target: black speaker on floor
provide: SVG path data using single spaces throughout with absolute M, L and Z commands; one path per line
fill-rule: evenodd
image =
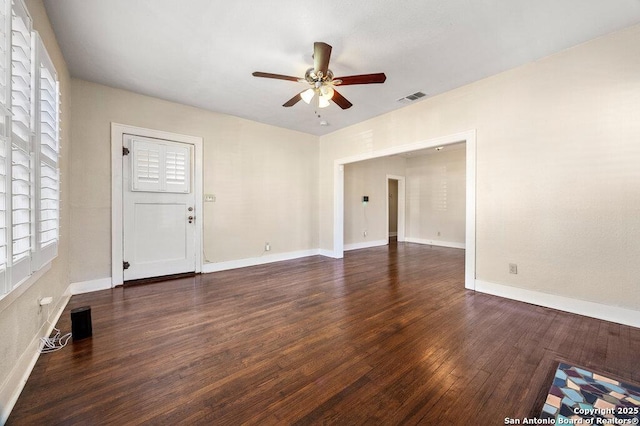
M 72 333 L 72 337 L 74 341 L 84 339 L 92 336 L 91 310 L 90 306 L 85 306 L 77 308 L 71 310 Z

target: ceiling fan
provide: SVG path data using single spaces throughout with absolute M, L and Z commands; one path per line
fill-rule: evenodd
M 259 72 L 253 72 L 252 76 L 259 77 L 277 79 L 306 83 L 310 85 L 311 87 L 297 94 L 292 98 L 283 104 L 284 107 L 291 107 L 301 100 L 309 104 L 316 94 L 317 95 L 319 108 L 323 108 L 329 106 L 331 100 L 343 109 L 351 108 L 352 104 L 334 88 L 339 86 L 362 84 L 382 83 L 387 79 L 384 73 L 365 74 L 334 78 L 333 72 L 328 68 L 332 47 L 324 42 L 315 42 L 313 56 L 314 66 L 306 71 L 304 78 L 300 78 L 278 74 Z

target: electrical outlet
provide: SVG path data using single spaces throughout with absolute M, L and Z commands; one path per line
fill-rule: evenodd
M 509 273 L 512 274 L 516 274 L 518 273 L 517 268 L 517 264 L 510 263 L 509 266 Z
M 39 300 L 39 305 L 42 306 L 48 305 L 52 303 L 53 299 L 52 297 L 44 297 Z
M 271 243 L 267 242 L 265 244 L 265 251 L 270 251 L 271 247 L 270 248 L 270 244 Z
M 215 202 L 216 200 L 216 198 L 214 194 L 205 194 L 204 198 L 204 202 Z

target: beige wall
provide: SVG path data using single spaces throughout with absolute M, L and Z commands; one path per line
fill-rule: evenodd
M 406 237 L 410 240 L 439 242 L 460 245 L 465 245 L 465 217 L 466 153 L 463 145 L 452 151 L 445 150 L 427 155 L 408 158 L 406 164 Z
M 60 82 L 61 100 L 61 192 L 62 200 L 60 229 L 59 256 L 53 261 L 51 269 L 25 292 L 14 301 L 11 294 L 0 302 L 0 335 L 2 339 L 0 346 L 0 386 L 1 402 L 5 402 L 7 394 L 15 390 L 5 388 L 6 380 L 15 379 L 12 375 L 24 373 L 14 369 L 23 355 L 22 361 L 30 361 L 33 354 L 28 348 L 34 348 L 38 338 L 46 331 L 47 312 L 53 317 L 56 310 L 67 302 L 64 293 L 68 285 L 68 263 L 70 216 L 70 158 L 73 151 L 70 135 L 71 122 L 70 105 L 70 77 L 41 0 L 26 0 L 27 7 L 32 17 L 34 29 L 39 32 L 57 71 Z M 54 300 L 49 309 L 40 309 L 37 300 L 50 295 Z M 11 303 L 7 305 L 7 299 L 12 299 Z
M 476 275 L 478 280 L 640 311 L 640 225 L 640 101 L 640 25 L 581 45 L 563 52 L 333 133 L 320 138 L 320 244 L 322 249 L 333 250 L 333 160 L 474 129 L 477 133 Z M 518 263 L 518 275 L 509 275 L 508 263 Z
M 80 80 L 72 79 L 72 114 L 74 118 L 73 131 L 77 145 L 73 151 L 72 168 L 71 283 L 111 277 L 110 126 L 112 122 L 194 136 L 204 137 L 204 193 L 215 194 L 217 202 L 204 204 L 204 249 L 206 262 L 220 262 L 261 256 L 267 241 L 271 244 L 273 254 L 318 248 L 318 137 L 161 100 Z

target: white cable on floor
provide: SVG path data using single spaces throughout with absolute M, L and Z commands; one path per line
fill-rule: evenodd
M 48 337 L 40 337 L 41 343 L 39 349 L 39 353 L 48 353 L 57 351 L 65 347 L 72 335 L 72 333 L 68 333 L 64 335 L 61 335 L 61 331 L 55 327 L 52 328 L 56 333 L 55 335 Z M 47 324 L 52 325 L 49 321 L 49 308 L 47 304 Z
M 65 347 L 71 337 L 72 333 L 68 333 L 62 336 L 60 330 L 54 327 L 53 331 L 56 331 L 56 334 L 50 337 L 42 337 L 41 340 L 40 353 L 48 353 L 56 351 L 61 349 Z

